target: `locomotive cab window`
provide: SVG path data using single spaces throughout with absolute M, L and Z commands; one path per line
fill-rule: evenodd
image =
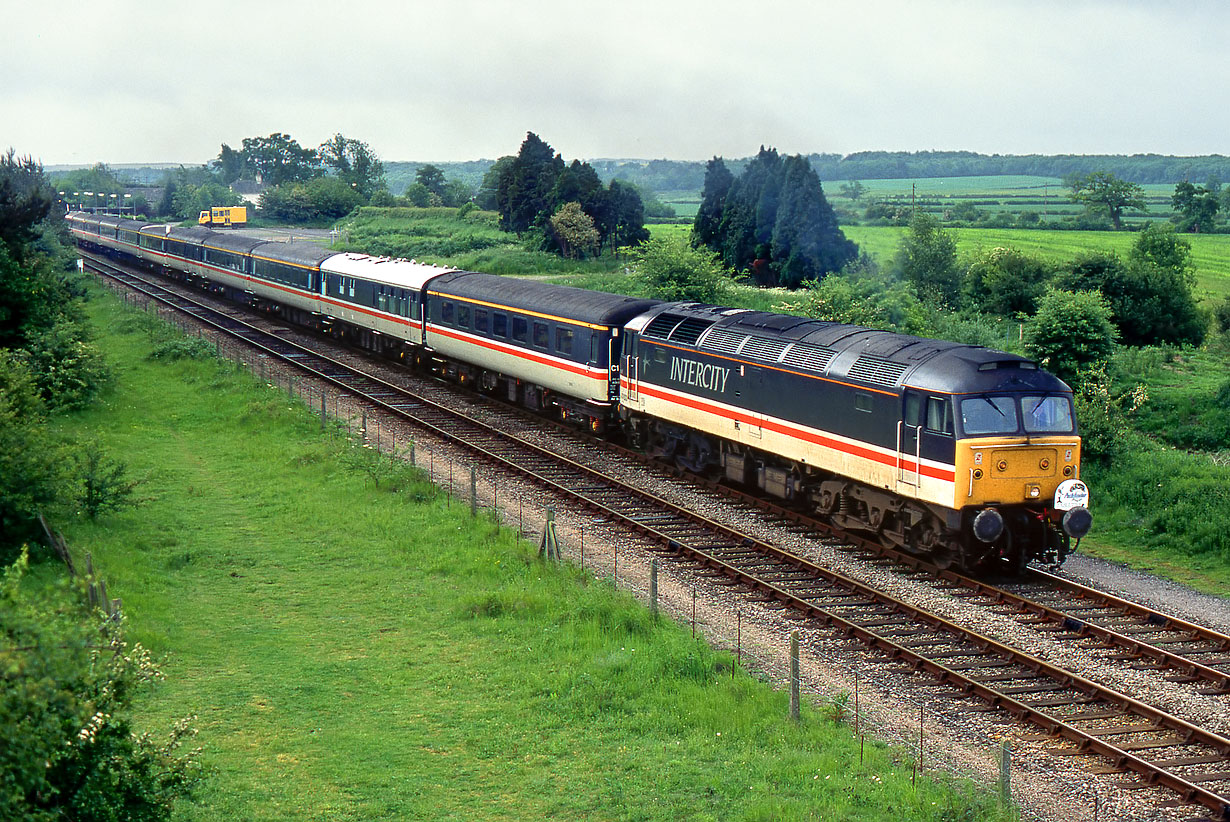
M 920 394 L 908 393 L 905 399 L 904 423 L 912 427 L 917 428 L 921 426 L 923 422 L 923 398 Z
M 927 402 L 926 428 L 930 431 L 942 434 L 951 435 L 953 431 L 953 418 L 951 405 L 946 398 L 928 397 Z
M 961 400 L 962 429 L 966 435 L 1008 434 L 1017 433 L 1019 427 L 1016 400 L 1010 396 L 979 396 Z
M 1066 396 L 1022 396 L 1021 401 L 1025 431 L 1031 433 L 1072 433 L 1074 427 L 1071 403 Z

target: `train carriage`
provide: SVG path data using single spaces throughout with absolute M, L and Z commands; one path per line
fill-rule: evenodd
M 484 391 L 496 392 L 536 410 L 555 410 L 562 416 L 600 431 L 612 416 L 618 397 L 618 357 L 621 326 L 657 303 L 657 301 L 478 273 L 454 272 L 433 280 L 427 288 L 427 327 L 425 343 L 441 370 L 463 383 L 476 380 Z
M 321 306 L 319 295 L 322 278 L 320 264 L 337 253 L 312 242 L 265 242 L 252 248 L 249 254 L 250 274 L 242 276 L 253 304 L 260 308 L 284 311 L 287 307 L 297 314 L 290 318 L 310 324 L 313 318 L 319 316 Z M 218 233 L 210 231 L 212 238 Z
M 455 270 L 397 258 L 377 257 L 355 253 L 341 253 L 330 257 L 321 264 L 322 278 L 321 309 L 331 320 L 339 320 L 366 333 L 367 339 L 362 341 L 368 348 L 386 353 L 406 353 L 423 345 L 423 312 L 424 290 L 430 281 Z

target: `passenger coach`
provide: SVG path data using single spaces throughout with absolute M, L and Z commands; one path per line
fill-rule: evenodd
M 470 272 L 451 272 L 431 281 L 427 288 L 428 322 L 425 343 L 436 359 L 437 367 L 462 383 L 476 383 L 480 388 L 536 410 L 552 410 L 561 417 L 599 431 L 612 420 L 619 396 L 619 346 L 622 326 L 659 302 L 537 282 Z

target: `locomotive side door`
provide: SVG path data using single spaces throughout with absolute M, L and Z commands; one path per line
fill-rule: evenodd
M 638 347 L 639 334 L 630 331 L 625 338 L 623 364 L 623 375 L 627 381 L 627 400 L 634 403 L 639 402 L 638 384 L 639 378 L 639 362 Z
M 924 418 L 925 397 L 921 393 L 908 389 L 904 393 L 901 418 L 897 421 L 897 479 L 899 486 L 918 487 L 920 472 L 921 431 Z

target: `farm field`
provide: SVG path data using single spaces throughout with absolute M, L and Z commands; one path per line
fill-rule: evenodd
M 1125 257 L 1135 237 L 1132 232 L 1106 232 L 1012 229 L 954 228 L 946 229 L 957 241 L 958 253 L 963 254 L 1000 246 L 1011 247 L 1058 262 L 1067 262 L 1085 253 L 1111 252 Z M 1184 234 L 1183 238 L 1190 243 L 1197 276 L 1197 295 L 1219 299 L 1230 296 L 1230 235 Z M 842 226 L 843 232 L 882 265 L 890 263 L 907 229 L 903 227 L 875 226 Z
M 101 404 L 60 423 L 124 456 L 149 500 L 142 507 L 65 529 L 76 551 L 89 551 L 113 595 L 122 597 L 131 636 L 165 657 L 166 682 L 147 698 L 155 727 L 194 712 L 210 776 L 199 799 L 177 811 L 177 820 L 437 819 L 944 819 L 995 820 L 1012 818 L 990 799 L 923 779 L 915 790 L 907 753 L 869 744 L 866 765 L 848 728 L 811 709 L 798 726 L 786 721 L 786 697 L 740 671 L 731 677 L 732 655 L 707 648 L 670 620 L 656 621 L 633 599 L 572 569 L 541 563 L 533 547 L 447 500 L 417 474 L 388 477 L 376 488 L 356 466 L 371 455 L 321 433 L 318 418 L 271 387 L 214 360 L 154 361 L 147 355 L 167 333 L 146 316 L 99 296 L 88 307 L 120 378 Z

